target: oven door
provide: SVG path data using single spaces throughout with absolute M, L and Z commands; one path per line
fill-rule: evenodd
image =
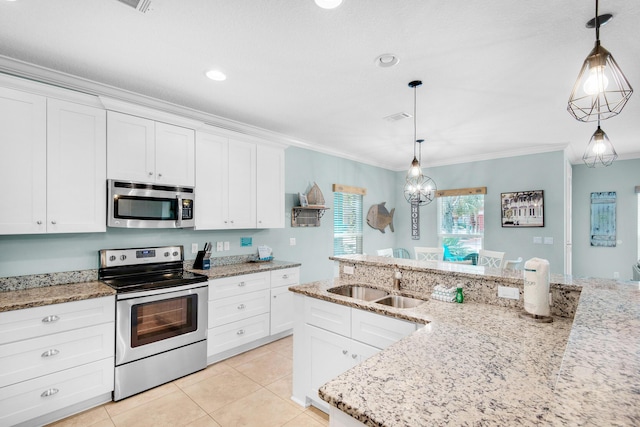
M 133 297 L 127 294 L 127 299 L 117 301 L 116 316 L 116 366 L 204 340 L 207 336 L 207 309 L 208 289 L 205 281 L 204 286 L 185 290 L 164 292 L 141 297 Z

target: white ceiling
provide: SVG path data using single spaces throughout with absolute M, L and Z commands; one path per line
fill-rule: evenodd
M 396 113 L 413 111 L 413 90 L 406 85 L 416 78 L 424 82 L 417 90 L 417 116 L 418 138 L 423 138 L 423 165 L 431 166 L 569 148 L 573 159 L 579 159 L 597 125 L 578 122 L 566 112 L 566 102 L 583 61 L 594 45 L 595 33 L 584 26 L 594 15 L 595 2 L 587 0 L 496 0 L 488 1 L 448 0 L 345 0 L 339 8 L 325 11 L 309 0 L 152 0 L 152 10 L 144 14 L 115 0 L 0 0 L 0 55 L 110 85 L 283 134 L 305 146 L 395 170 L 407 169 L 413 154 L 413 119 L 390 122 L 382 118 Z M 601 29 L 601 44 L 611 52 L 633 86 L 640 88 L 640 2 L 636 0 L 601 0 L 600 13 L 612 13 L 615 19 Z M 634 94 L 621 114 L 601 123 L 622 159 L 640 157 L 640 94 Z M 383 52 L 396 54 L 401 62 L 391 69 L 374 66 L 374 59 Z M 219 68 L 229 76 L 225 82 L 212 82 L 203 75 L 209 68 Z

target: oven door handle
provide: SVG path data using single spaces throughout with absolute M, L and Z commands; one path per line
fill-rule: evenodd
M 183 200 L 181 196 L 177 195 L 176 197 L 178 206 L 177 213 L 176 225 L 177 229 L 182 227 L 183 209 Z

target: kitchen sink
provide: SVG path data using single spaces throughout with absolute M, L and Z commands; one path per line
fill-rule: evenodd
M 387 291 L 358 285 L 347 285 L 328 289 L 327 291 L 335 294 L 349 297 L 366 301 L 371 301 L 379 299 L 387 296 L 390 294 Z
M 413 308 L 425 302 L 424 300 L 407 297 L 396 295 L 388 295 L 387 297 L 374 301 L 376 303 L 385 305 L 390 306 L 396 308 Z

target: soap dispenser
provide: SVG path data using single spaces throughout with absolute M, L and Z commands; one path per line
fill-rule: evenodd
M 456 292 L 456 296 L 455 298 L 457 303 L 463 303 L 464 299 L 463 290 L 461 285 L 458 285 Z

